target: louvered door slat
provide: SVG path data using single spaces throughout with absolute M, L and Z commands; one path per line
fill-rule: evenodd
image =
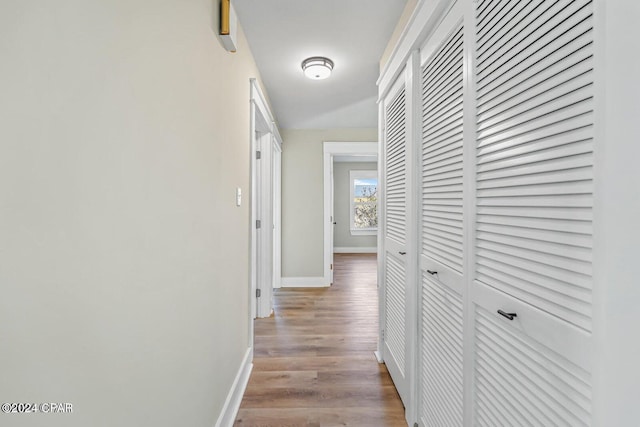
M 385 300 L 385 340 L 402 373 L 404 374 L 405 346 L 405 273 L 404 266 L 392 257 L 386 256 L 386 274 L 385 281 L 386 285 Z
M 477 242 L 478 252 L 482 252 L 482 250 L 489 250 L 498 253 L 506 254 L 530 261 L 584 275 L 585 284 L 583 289 L 589 289 L 589 281 L 593 271 L 592 265 L 590 260 L 581 260 L 569 253 L 564 256 L 555 256 L 542 252 L 535 251 L 528 248 L 509 245 L 504 241 L 496 243 L 488 239 L 482 239 Z M 588 251 L 582 251 L 583 254 Z
M 516 5 L 498 0 L 483 0 L 478 2 L 477 7 L 477 27 L 482 34 L 486 34 L 490 31 L 486 28 L 495 26 L 494 18 L 497 14 L 506 9 L 507 10 L 514 8 Z
M 492 73 L 498 72 L 502 69 L 518 63 L 521 59 L 551 43 L 557 38 L 568 32 L 582 28 L 581 24 L 590 17 L 590 10 L 586 7 L 591 0 L 575 0 L 571 2 L 554 2 L 559 8 L 554 8 L 538 17 L 536 21 L 531 22 L 517 33 L 517 37 L 510 40 L 495 39 L 492 50 L 478 56 L 478 72 L 483 75 L 478 77 L 479 82 Z M 552 4 L 547 0 L 545 4 Z
M 462 303 L 460 297 L 428 277 L 427 273 L 422 274 L 422 298 L 421 305 L 422 309 L 421 364 L 421 399 L 422 417 L 430 421 L 431 425 L 462 425 L 462 367 L 463 363 L 462 352 Z
M 423 156 L 429 155 L 432 153 L 437 154 L 451 150 L 455 145 L 455 141 L 459 140 L 461 136 L 459 132 L 452 132 L 447 135 L 442 135 L 437 138 L 433 138 L 432 142 L 429 147 L 424 147 Z
M 526 24 L 539 15 L 543 0 L 536 0 L 509 4 L 505 4 L 506 7 L 498 9 L 493 13 L 488 13 L 486 22 L 488 26 L 482 25 L 482 37 L 478 39 L 478 45 L 477 47 L 479 56 L 485 52 L 487 48 L 495 45 L 495 39 L 509 39 L 513 38 L 515 29 L 519 27 L 523 28 Z
M 462 137 L 463 109 L 462 98 L 463 92 L 463 59 L 462 28 L 457 28 L 425 65 L 422 74 L 423 106 L 422 175 L 423 209 L 429 210 L 435 205 L 455 206 L 458 212 L 462 210 L 462 193 L 463 171 L 462 165 L 463 141 Z M 422 216 L 422 254 L 449 266 L 460 272 L 462 268 L 462 222 L 444 226 L 439 222 L 433 222 L 429 216 Z M 447 103 L 441 104 L 442 98 L 438 97 L 440 88 L 447 88 Z
M 503 74 L 484 90 L 479 92 L 483 98 L 483 102 L 477 106 L 483 111 L 489 110 L 494 106 L 500 105 L 518 96 L 523 96 L 540 86 L 544 84 L 553 83 L 553 77 L 568 72 L 577 76 L 592 66 L 590 51 L 586 48 L 590 44 L 578 38 L 572 40 L 565 45 L 562 53 L 552 52 L 528 68 L 512 73 L 511 70 L 504 72 L 513 78 L 507 80 Z M 567 52 L 567 45 L 572 49 Z
M 547 264 L 535 262 L 528 258 L 522 258 L 482 248 L 478 250 L 478 257 L 482 259 L 482 266 L 477 268 L 480 274 L 484 267 L 518 278 L 515 282 L 522 280 L 529 280 L 532 285 L 532 297 L 540 297 L 550 290 L 568 295 L 576 299 L 575 303 L 582 302 L 589 303 L 591 299 L 589 291 L 589 275 L 581 274 L 567 269 L 557 268 Z M 545 275 L 540 274 L 541 267 L 545 269 Z M 549 300 L 550 303 L 558 304 L 558 300 Z M 507 279 L 507 283 L 512 282 Z
M 450 82 L 448 90 L 445 96 L 437 100 L 430 100 L 426 105 L 428 111 L 424 117 L 428 124 L 433 121 L 437 123 L 436 117 L 449 117 L 453 114 L 459 111 L 457 107 L 462 102 L 457 96 L 457 88 L 461 79 L 459 78 Z M 439 109 L 433 109 L 431 108 L 438 105 Z
M 507 427 L 518 426 L 535 426 L 529 420 L 533 418 L 524 408 L 525 413 L 511 405 L 505 395 L 507 392 L 500 389 L 490 389 L 484 385 L 487 383 L 499 383 L 500 379 L 496 378 L 489 372 L 477 371 L 476 376 L 485 380 L 476 384 L 476 394 L 481 399 L 483 404 L 476 407 L 476 425 L 485 426 L 503 426 Z M 486 424 L 481 424 L 486 419 L 491 420 Z M 497 402 L 506 402 L 499 406 Z M 477 416 L 482 413 L 485 417 Z
M 540 76 L 524 85 L 516 86 L 492 99 L 487 99 L 483 104 L 482 109 L 483 113 L 478 116 L 479 129 L 483 129 L 506 119 L 505 112 L 514 116 L 518 114 L 522 115 L 537 106 L 552 102 L 557 99 L 566 100 L 562 95 L 573 91 L 575 96 L 580 93 L 579 90 L 591 84 L 592 78 L 590 74 L 593 68 L 592 58 L 582 59 L 579 63 L 567 67 L 567 63 L 556 64 L 542 76 L 545 80 L 538 81 Z M 561 66 L 565 69 L 556 70 Z M 565 100 L 565 104 L 572 103 Z
M 526 41 L 528 36 L 544 23 L 550 24 L 547 20 L 555 15 L 560 10 L 562 10 L 562 2 L 552 2 L 541 0 L 520 2 L 514 7 L 502 11 L 492 16 L 492 20 L 494 24 L 488 31 L 484 31 L 482 39 L 478 44 L 478 58 L 484 58 L 491 56 L 497 56 L 496 49 L 500 48 L 509 51 L 514 51 L 518 46 Z M 498 43 L 499 39 L 503 43 Z
M 386 229 L 387 237 L 391 238 L 400 243 L 404 243 L 405 239 L 406 203 L 406 167 L 405 163 L 406 141 L 406 111 L 405 90 L 403 86 L 386 109 L 386 140 L 385 144 L 386 166 Z
M 586 372 L 552 351 L 545 349 L 522 333 L 497 321 L 493 315 L 479 308 L 476 313 L 476 338 L 477 370 L 482 374 L 476 376 L 476 388 L 492 390 L 495 395 L 504 390 L 499 399 L 492 402 L 496 406 L 501 405 L 505 407 L 517 408 L 518 412 L 528 414 L 530 423 L 537 425 L 588 425 L 590 417 L 590 377 Z M 478 399 L 477 406 L 486 406 L 489 402 L 485 399 Z
M 533 75 L 552 63 L 558 61 L 581 49 L 586 49 L 591 45 L 592 41 L 590 34 L 592 30 L 592 23 L 588 19 L 579 22 L 564 33 L 556 33 L 546 38 L 541 46 L 537 46 L 520 57 L 515 59 L 506 67 L 494 73 L 488 73 L 478 81 L 478 95 L 485 96 L 488 92 L 496 90 L 500 92 L 508 88 L 508 82 L 513 79 L 524 80 L 526 76 Z

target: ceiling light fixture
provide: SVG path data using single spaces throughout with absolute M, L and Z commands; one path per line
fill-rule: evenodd
M 330 59 L 323 57 L 311 57 L 304 60 L 301 65 L 305 76 L 311 79 L 315 80 L 319 80 L 328 78 L 331 74 L 334 64 Z

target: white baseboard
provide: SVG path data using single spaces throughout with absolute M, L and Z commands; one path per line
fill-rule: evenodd
M 252 369 L 253 347 L 250 347 L 247 351 L 240 367 L 237 373 L 224 405 L 216 423 L 214 427 L 232 427 L 235 421 Z
M 334 247 L 333 250 L 334 253 L 377 253 L 377 247 Z
M 382 356 L 380 351 L 376 350 L 375 352 L 374 350 L 374 354 L 378 363 L 384 363 Z
M 282 277 L 282 281 L 281 283 L 282 287 L 328 287 L 329 285 L 324 277 Z

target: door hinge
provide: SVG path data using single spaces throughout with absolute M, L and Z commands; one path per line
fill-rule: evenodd
M 330 264 L 330 269 L 333 270 L 333 264 Z
M 261 297 L 261 289 L 256 289 L 256 296 L 257 298 Z
M 256 159 L 261 159 L 261 151 L 256 151 Z
M 381 336 L 383 342 L 385 339 L 385 330 L 381 330 Z
M 261 227 L 261 220 L 256 220 L 256 229 L 260 229 Z

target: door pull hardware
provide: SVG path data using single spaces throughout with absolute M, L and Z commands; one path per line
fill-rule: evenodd
M 517 313 L 507 313 L 502 310 L 497 310 L 497 313 L 506 318 L 510 320 L 513 320 L 516 316 L 517 318 Z
M 432 275 L 436 275 L 439 273 L 436 271 L 430 270 L 426 270 L 427 272 L 428 273 Z
M 399 251 L 400 256 L 401 255 L 405 255 L 406 253 L 406 251 Z

